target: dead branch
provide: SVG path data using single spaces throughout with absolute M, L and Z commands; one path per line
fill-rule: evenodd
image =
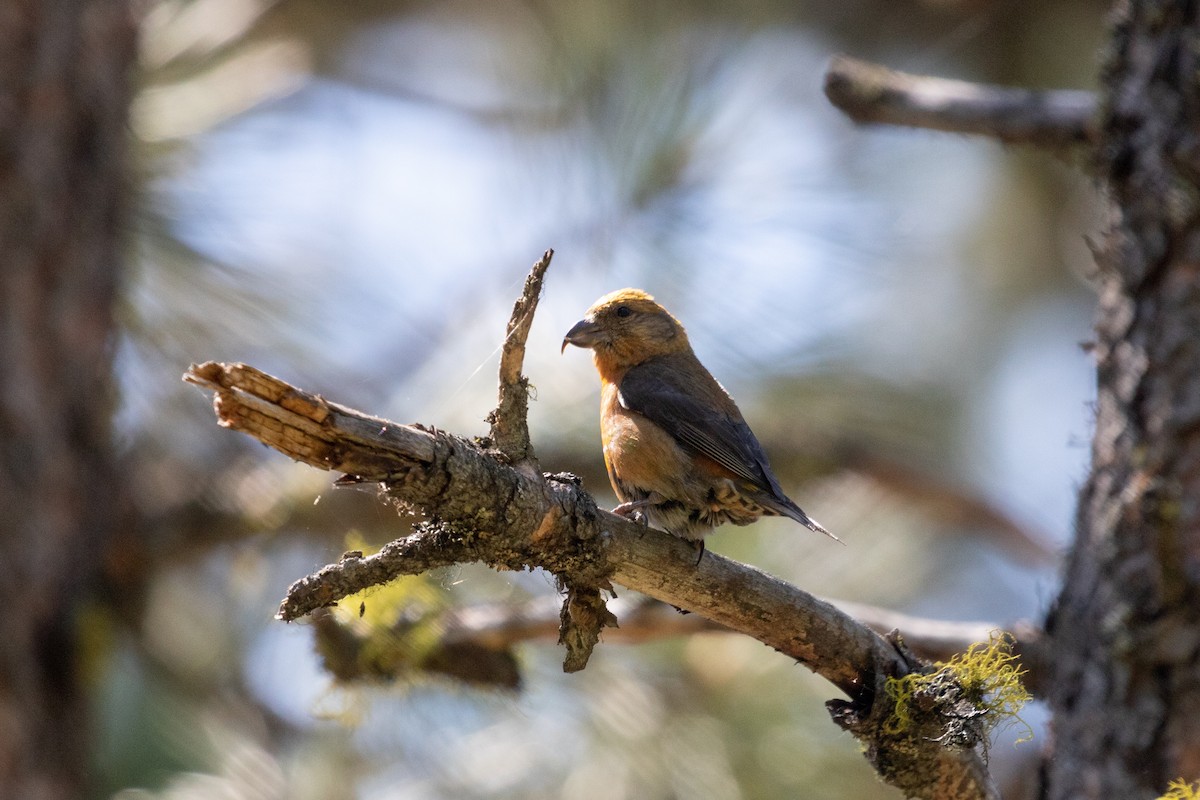
M 1007 626 L 985 621 L 951 621 L 919 617 L 872 605 L 840 600 L 827 600 L 837 608 L 882 635 L 898 630 L 907 647 L 920 658 L 931 661 L 946 661 L 977 643 L 986 642 L 996 632 L 1006 633 L 1012 638 L 1014 652 L 1020 657 L 1026 687 L 1035 693 L 1045 682 L 1044 632 L 1032 623 L 1020 620 Z M 524 642 L 554 640 L 559 633 L 559 607 L 548 598 L 539 598 L 519 606 L 489 604 L 452 609 L 437 622 L 444 643 L 466 644 L 497 651 L 510 649 Z M 609 609 L 620 619 L 620 627 L 607 631 L 604 637 L 607 643 L 638 643 L 705 633 L 735 634 L 740 632 L 696 614 L 682 614 L 667 604 L 644 598 L 629 599 L 622 597 L 609 602 Z
M 450 610 L 439 623 L 446 640 L 457 642 L 468 641 L 496 649 L 509 648 L 524 642 L 553 640 L 558 634 L 558 605 L 543 597 L 517 607 L 492 605 L 471 606 Z M 730 629 L 697 614 L 684 614 L 666 604 L 645 598 L 629 599 L 623 596 L 610 601 L 609 608 L 620 620 L 620 626 L 604 633 L 605 642 L 639 643 L 702 633 L 731 633 Z
M 531 270 L 520 298 L 516 301 L 506 332 L 499 369 L 499 393 L 497 407 L 488 419 L 491 424 L 491 438 L 493 446 L 518 466 L 526 466 L 534 475 L 539 471 L 530 440 L 527 420 L 529 383 L 522 370 L 526 342 L 546 272 L 553 256 L 553 250 L 547 250 Z
M 904 73 L 875 64 L 844 56 L 834 56 L 826 71 L 824 89 L 828 100 L 859 124 L 887 124 L 985 136 L 1007 143 L 1028 144 L 1049 148 L 1061 148 L 1082 144 L 1093 144 L 1098 140 L 1097 103 L 1094 93 L 1080 90 L 1028 90 Z
M 560 640 L 569 646 L 565 668 L 581 668 L 603 625 L 615 623 L 600 594 L 615 582 L 748 635 L 801 662 L 845 692 L 850 699 L 830 702 L 834 720 L 861 740 L 879 775 L 914 798 L 995 798 L 997 793 L 976 751 L 883 730 L 891 709 L 881 698 L 886 679 L 922 668 L 907 652 L 828 603 L 759 570 L 708 552 L 696 566 L 694 549 L 684 541 L 598 509 L 573 476 L 540 475 L 480 443 L 418 425 L 397 425 L 333 403 L 245 365 L 208 362 L 190 367 L 184 379 L 212 392 L 219 425 L 246 433 L 297 460 L 319 468 L 347 473 L 353 482 L 377 482 L 387 498 L 423 513 L 427 519 L 410 535 L 365 558 L 352 555 L 294 583 L 280 607 L 279 618 L 291 621 L 359 590 L 450 563 L 481 561 L 497 569 L 543 568 L 556 576 L 568 595 L 561 615 Z M 520 352 L 540 287 L 540 279 L 530 278 L 508 329 L 520 343 L 504 366 L 520 387 Z

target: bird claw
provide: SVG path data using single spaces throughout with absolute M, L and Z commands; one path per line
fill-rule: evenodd
M 636 501 L 624 502 L 613 508 L 611 513 L 629 519 L 638 524 L 648 527 L 649 523 L 646 514 L 639 509 L 654 504 L 650 499 Z

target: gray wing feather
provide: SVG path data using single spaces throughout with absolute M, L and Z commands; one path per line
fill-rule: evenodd
M 645 416 L 668 432 L 685 448 L 708 457 L 752 485 L 765 491 L 782 495 L 779 485 L 766 466 L 766 458 L 764 450 L 744 420 L 706 407 L 686 391 L 671 370 L 644 364 L 630 369 L 621 381 L 618 397 L 622 406 Z

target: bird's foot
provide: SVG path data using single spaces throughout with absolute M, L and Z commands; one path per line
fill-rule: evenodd
M 629 519 L 633 522 L 645 528 L 649 528 L 649 523 L 648 518 L 644 512 L 640 510 L 640 506 L 649 505 L 643 501 L 635 503 L 623 503 L 614 508 L 611 513 Z
M 697 554 L 694 566 L 698 567 L 706 551 L 705 539 L 699 539 L 690 541 Z
M 653 495 L 652 495 L 639 500 L 624 502 L 613 508 L 611 513 L 624 517 L 645 516 L 636 512 L 640 509 L 655 505 L 660 501 Z

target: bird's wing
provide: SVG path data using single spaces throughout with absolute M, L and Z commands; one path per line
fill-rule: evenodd
M 688 450 L 706 456 L 739 478 L 764 491 L 783 496 L 778 484 L 768 467 L 764 450 L 749 427 L 718 384 L 705 372 L 699 381 L 686 370 L 675 369 L 675 365 L 653 360 L 631 368 L 623 377 L 619 386 L 619 402 L 627 409 L 643 415 L 669 433 Z M 721 408 L 722 404 L 732 409 L 732 413 Z M 695 369 L 705 369 L 696 361 Z

